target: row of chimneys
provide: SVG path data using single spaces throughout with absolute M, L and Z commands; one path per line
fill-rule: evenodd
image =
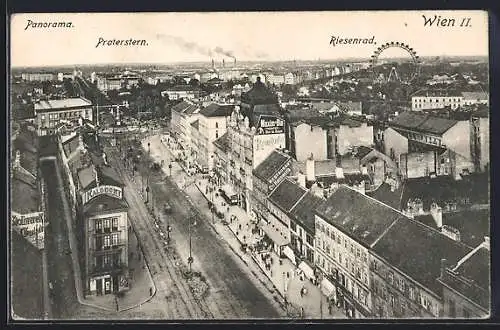
M 212 61 L 212 68 L 215 69 L 215 62 L 213 58 Z M 222 59 L 222 66 L 224 69 L 225 65 L 225 61 L 226 60 Z M 234 58 L 234 65 L 236 65 L 236 58 Z

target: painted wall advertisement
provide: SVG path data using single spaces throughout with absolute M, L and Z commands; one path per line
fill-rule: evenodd
M 259 135 L 276 134 L 283 134 L 284 132 L 284 127 L 285 123 L 284 120 L 278 117 L 274 116 L 261 115 L 259 119 L 258 125 L 257 128 L 257 134 Z
M 285 134 L 271 134 L 269 135 L 255 135 L 253 145 L 253 153 L 254 157 L 253 166 L 255 169 L 271 152 L 277 148 L 285 148 Z
M 19 232 L 19 233 L 34 245 L 39 248 L 43 248 L 44 232 L 44 212 L 36 212 L 25 214 L 20 214 L 13 211 L 11 215 L 11 220 L 12 228 Z

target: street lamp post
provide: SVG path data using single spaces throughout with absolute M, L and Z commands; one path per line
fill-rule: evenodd
M 188 227 L 189 233 L 189 255 L 188 259 L 189 269 L 189 274 L 193 273 L 192 272 L 192 265 L 193 261 L 192 252 L 192 228 L 191 228 L 193 224 L 192 222 L 192 218 L 190 216 L 189 221 Z

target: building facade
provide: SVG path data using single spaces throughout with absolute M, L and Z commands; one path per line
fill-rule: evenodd
M 93 122 L 93 105 L 89 100 L 79 97 L 81 98 L 74 98 L 58 100 L 52 100 L 40 101 L 34 105 L 37 127 L 39 136 L 54 134 L 61 123 L 66 122 L 77 124 L 82 119 Z

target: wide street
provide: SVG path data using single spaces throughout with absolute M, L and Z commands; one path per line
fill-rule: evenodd
M 130 207 L 129 212 L 130 219 L 137 232 L 141 241 L 157 287 L 163 293 L 157 293 L 157 296 L 173 295 L 173 304 L 166 304 L 165 309 L 176 307 L 180 310 L 174 312 L 171 318 L 183 318 L 180 314 L 187 313 L 184 317 L 195 318 L 276 318 L 285 313 L 265 289 L 237 257 L 214 231 L 208 222 L 212 220 L 201 215 L 188 198 L 175 184 L 160 171 L 150 171 L 148 162 L 143 162 L 138 168 L 144 178 L 148 176 L 151 189 L 149 199 L 153 198 L 159 212 L 166 201 L 171 206 L 172 212 L 168 217 L 162 213 L 161 218 L 166 228 L 167 223 L 172 226 L 172 242 L 182 260 L 173 260 L 173 254 L 164 248 L 163 242 L 149 215 L 139 192 L 143 180 L 138 172 L 131 183 L 129 171 L 124 169 L 123 159 L 117 152 L 116 148 L 106 148 L 106 152 L 109 153 L 111 165 L 121 173 L 126 184 L 125 195 Z M 190 293 L 186 283 L 175 264 L 182 263 L 186 264 L 189 253 L 189 223 L 192 223 L 192 241 L 193 271 L 199 271 L 205 276 L 210 287 L 208 296 L 198 302 Z M 179 175 L 180 169 L 175 165 L 172 175 Z

